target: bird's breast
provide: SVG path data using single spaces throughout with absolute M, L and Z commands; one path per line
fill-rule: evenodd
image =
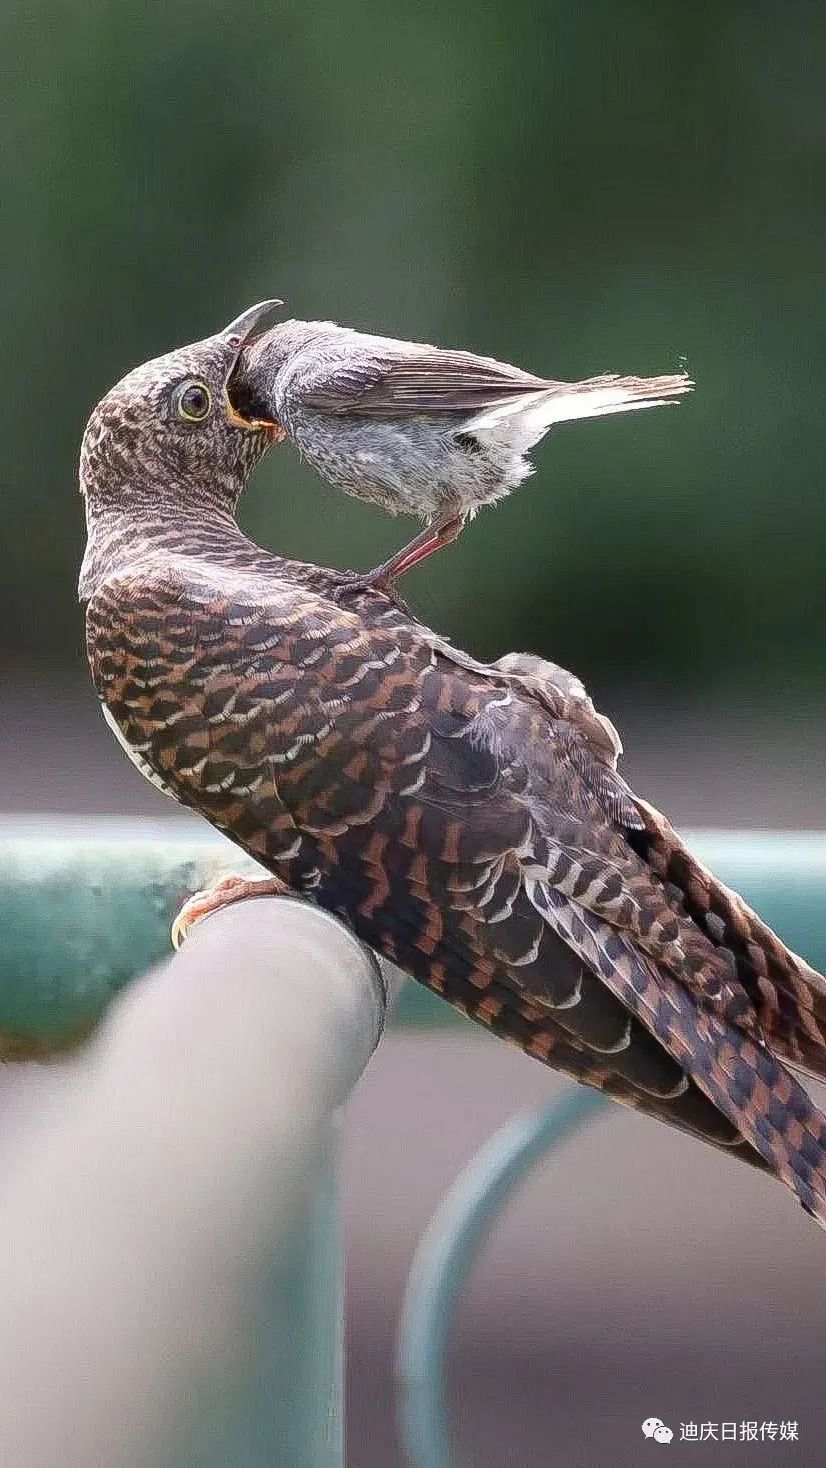
M 156 772 L 143 753 L 128 740 L 112 712 L 105 702 L 101 702 L 101 709 L 104 719 L 120 746 L 131 762 L 143 777 L 163 794 L 177 801 L 178 797 L 170 787 Z
M 335 417 L 303 409 L 292 417 L 292 436 L 302 457 L 329 483 L 351 496 L 373 504 L 390 514 L 408 514 L 429 520 L 489 501 L 501 491 L 501 474 L 487 453 L 468 453 L 455 434 L 455 424 L 446 425 L 444 419 L 413 417 L 391 421 Z

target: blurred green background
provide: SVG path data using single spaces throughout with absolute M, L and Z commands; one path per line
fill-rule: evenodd
M 826 705 L 826 523 L 824 401 L 826 389 L 826 7 L 811 0 L 600 0 L 250 1 L 236 8 L 211 0 L 6 0 L 0 8 L 0 323 L 0 805 L 4 810 L 169 817 L 173 805 L 138 777 L 101 721 L 84 667 L 83 624 L 74 589 L 85 538 L 75 465 L 83 427 L 93 403 L 133 364 L 217 329 L 250 302 L 283 295 L 289 313 L 480 350 L 554 377 L 691 369 L 698 391 L 681 408 L 563 427 L 538 449 L 536 477 L 405 584 L 418 613 L 481 656 L 530 648 L 576 669 L 626 734 L 632 782 L 679 823 L 826 827 L 822 716 Z M 822 1461 L 820 1240 L 777 1187 L 628 1113 L 586 1138 L 534 1181 L 505 1221 L 459 1326 L 454 1412 L 477 1466 L 543 1462 L 638 1464 L 642 1415 L 801 1418 L 801 1462 Z M 392 1429 L 393 1336 L 411 1248 L 445 1187 L 494 1125 L 552 1095 L 553 1078 L 506 1048 L 410 1034 L 384 1046 L 352 1110 L 346 1164 L 352 1463 L 388 1468 L 402 1461 Z M 326 489 L 284 446 L 262 464 L 241 507 L 248 531 L 283 552 L 343 567 L 370 567 L 414 529 Z M 690 1461 L 719 1463 L 716 1451 L 691 1444 Z
M 211 0 L 157 7 L 126 0 L 62 4 L 8 0 L 0 13 L 4 146 L 0 168 L 3 227 L 0 488 L 3 503 L 0 643 L 4 663 L 81 669 L 82 625 L 73 587 L 84 541 L 75 456 L 91 404 L 135 362 L 212 331 L 252 300 L 280 293 L 292 315 L 329 317 L 392 334 L 476 348 L 552 376 L 671 371 L 685 360 L 699 386 L 681 409 L 562 428 L 537 451 L 537 476 L 504 506 L 479 518 L 456 549 L 410 579 L 409 592 L 420 614 L 484 656 L 512 647 L 538 649 L 577 669 L 600 691 L 639 682 L 655 692 L 754 697 L 768 704 L 818 700 L 826 690 L 823 453 L 826 113 L 822 88 L 826 10 L 813 3 L 526 3 L 251 3 L 234 11 Z M 248 493 L 242 520 L 255 536 L 287 553 L 340 566 L 370 566 L 411 530 L 322 487 L 287 448 L 273 452 Z

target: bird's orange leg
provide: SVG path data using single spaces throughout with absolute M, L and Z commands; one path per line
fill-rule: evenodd
M 390 589 L 397 579 L 441 549 L 456 541 L 464 525 L 464 516 L 453 516 L 445 520 L 426 527 L 388 560 L 367 574 L 366 580 L 368 584 L 382 590 Z
M 284 882 L 275 877 L 252 879 L 235 874 L 230 874 L 218 880 L 209 888 L 196 892 L 186 901 L 173 922 L 170 935 L 172 946 L 177 951 L 193 927 L 204 918 L 230 904 L 252 897 L 288 895 L 292 890 Z

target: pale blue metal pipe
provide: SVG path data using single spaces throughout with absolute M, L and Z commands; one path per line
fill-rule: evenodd
M 416 1251 L 403 1304 L 397 1347 L 400 1425 L 403 1443 L 412 1468 L 450 1468 L 452 1461 L 446 1389 L 446 1352 L 458 1301 L 474 1262 L 499 1214 L 535 1164 L 567 1139 L 598 1112 L 606 1110 L 610 1104 L 598 1093 L 577 1087 L 541 1113 L 513 1118 L 487 1141 L 452 1185 L 433 1217 Z
M 171 820 L 166 822 L 0 817 L 0 1052 L 5 1035 L 45 1046 L 67 1040 L 95 1023 L 113 995 L 137 974 L 169 954 L 169 925 L 185 897 L 227 870 L 261 871 L 231 844 L 200 823 Z M 826 929 L 821 916 L 826 885 L 826 837 L 817 833 L 701 832 L 687 834 L 688 845 L 725 881 L 736 888 L 786 940 L 820 970 L 826 969 Z M 413 983 L 406 985 L 396 1016 L 401 1022 L 433 1026 L 468 1024 L 436 996 Z

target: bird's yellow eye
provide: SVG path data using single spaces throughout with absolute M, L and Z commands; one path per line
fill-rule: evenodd
M 212 402 L 210 390 L 204 382 L 197 380 L 193 380 L 183 385 L 177 395 L 177 406 L 179 416 L 186 421 L 194 423 L 202 422 L 210 413 Z

